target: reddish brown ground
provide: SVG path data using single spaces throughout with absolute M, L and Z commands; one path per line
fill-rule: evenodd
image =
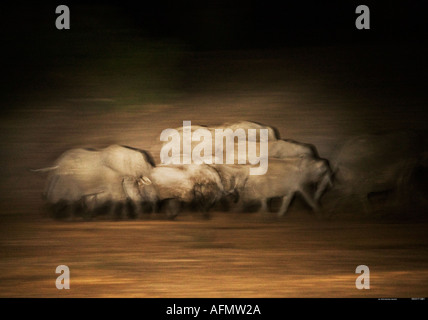
M 428 249 L 427 224 L 406 224 L 366 222 L 325 222 L 315 221 L 309 216 L 300 217 L 296 214 L 281 220 L 267 218 L 259 214 L 243 214 L 213 213 L 213 218 L 207 221 L 193 213 L 180 216 L 177 221 L 166 221 L 162 217 L 136 221 L 61 222 L 44 219 L 35 219 L 2 217 L 0 276 L 0 297 L 426 297 L 428 293 Z M 59 291 L 55 288 L 56 266 L 66 264 L 71 271 L 71 289 Z M 355 286 L 355 268 L 362 264 L 370 267 L 370 290 L 357 290 Z

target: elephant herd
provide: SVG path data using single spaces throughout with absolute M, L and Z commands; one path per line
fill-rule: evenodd
M 271 199 L 277 198 L 281 201 L 277 213 L 280 217 L 288 211 L 291 201 L 298 195 L 318 217 L 336 210 L 346 210 L 354 206 L 364 213 L 372 212 L 374 203 L 391 204 L 416 202 L 425 204 L 427 158 L 423 138 L 412 132 L 396 132 L 384 134 L 359 136 L 346 142 L 331 162 L 320 157 L 315 146 L 292 140 L 280 139 L 276 129 L 255 122 L 242 121 L 218 126 L 233 129 L 268 129 L 268 171 L 261 175 L 250 175 L 252 164 L 222 163 L 182 164 L 166 163 L 156 164 L 149 152 L 128 146 L 112 145 L 102 149 L 89 149 L 79 148 L 66 151 L 49 167 L 32 171 L 47 173 L 47 180 L 43 196 L 51 214 L 56 218 L 68 218 L 78 216 L 88 219 L 100 217 L 120 218 L 126 216 L 136 218 L 149 213 L 165 212 L 169 218 L 175 218 L 185 205 L 202 212 L 207 218 L 211 208 L 219 204 L 227 204 L 227 208 L 235 208 L 242 211 L 246 203 L 257 203 L 261 211 L 270 212 Z M 323 208 L 319 205 L 323 198 Z

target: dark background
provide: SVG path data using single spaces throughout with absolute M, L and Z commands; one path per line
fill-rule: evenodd
M 184 92 L 213 79 L 208 72 L 202 77 L 195 77 L 194 72 L 186 72 L 189 66 L 197 63 L 189 53 L 212 52 L 257 52 L 270 59 L 272 52 L 282 55 L 290 48 L 353 46 L 345 55 L 362 53 L 361 60 L 365 59 L 364 53 L 378 51 L 382 56 L 367 65 L 360 61 L 356 71 L 369 71 L 379 63 L 389 63 L 389 70 L 399 67 L 414 78 L 406 86 L 423 86 L 427 60 L 402 55 L 409 52 L 422 54 L 426 52 L 427 38 L 427 21 L 425 13 L 418 1 L 391 1 L 385 4 L 377 2 L 339 1 L 172 1 L 161 0 L 148 2 L 108 1 L 71 1 L 65 2 L 45 1 L 39 4 L 24 2 L 1 5 L 1 29 L 3 64 L 1 92 L 5 106 L 2 110 L 13 108 L 9 103 L 30 97 L 34 100 L 42 91 L 47 90 L 44 100 L 58 91 L 66 92 L 80 85 L 73 81 L 73 76 L 55 77 L 54 73 L 67 74 L 66 66 L 83 65 L 104 57 L 116 57 L 120 65 L 122 53 L 156 51 L 154 62 L 167 69 L 171 79 L 157 85 Z M 55 27 L 55 7 L 60 4 L 68 5 L 71 12 L 71 29 L 59 31 Z M 356 16 L 355 9 L 360 4 L 366 4 L 370 10 L 370 30 L 357 30 L 355 26 Z M 221 61 L 222 55 L 217 53 L 213 58 Z M 128 74 L 125 66 L 123 75 Z

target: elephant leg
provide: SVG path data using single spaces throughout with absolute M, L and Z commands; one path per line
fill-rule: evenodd
M 54 219 L 63 220 L 70 220 L 72 217 L 72 211 L 71 204 L 65 200 L 61 200 L 56 203 L 52 204 L 51 209 L 51 214 Z
M 173 219 L 178 215 L 181 208 L 181 202 L 175 199 L 168 199 L 165 204 L 166 206 L 166 208 L 167 218 L 172 220 Z
M 287 211 L 292 199 L 293 199 L 294 193 L 290 193 L 288 194 L 282 198 L 282 203 L 280 208 L 278 212 L 278 216 L 283 216 Z
M 137 204 L 133 201 L 130 199 L 129 198 L 126 202 L 126 211 L 128 218 L 132 219 L 136 219 L 138 216 L 139 212 L 139 208 Z
M 327 187 L 332 185 L 331 179 L 329 175 L 327 174 L 326 174 L 318 185 L 314 196 L 315 201 L 318 202 L 321 197 L 326 189 L 327 189 Z
M 245 207 L 245 203 L 244 199 L 240 198 L 239 199 L 236 203 L 232 205 L 232 212 L 244 212 L 246 208 Z
M 150 205 L 150 212 L 151 214 L 155 214 L 159 213 L 160 208 L 160 204 L 158 200 L 151 202 Z
M 259 210 L 259 212 L 266 213 L 270 212 L 269 211 L 268 204 L 267 205 L 267 200 L 268 199 L 264 198 L 260 200 L 261 206 Z
M 118 219 L 117 220 L 122 218 L 125 204 L 122 202 L 118 202 L 113 205 L 113 209 L 114 219 Z
M 93 216 L 93 210 L 89 207 L 88 206 L 84 200 L 85 199 L 81 199 L 73 204 L 73 208 L 74 216 L 78 216 L 87 221 L 92 220 Z
M 319 207 L 317 203 L 306 190 L 300 190 L 300 193 L 308 205 L 312 208 L 314 212 L 318 212 L 319 211 Z
M 92 220 L 95 215 L 95 211 L 97 206 L 97 199 L 96 195 L 92 195 L 90 196 L 82 197 L 75 205 L 75 212 L 81 212 L 81 215 L 84 220 Z
M 144 218 L 145 216 L 156 212 L 156 203 L 145 201 L 140 201 L 135 203 L 137 208 L 137 216 L 140 218 Z
M 115 204 L 113 201 L 107 201 L 103 203 L 99 203 L 94 210 L 96 216 L 100 216 L 104 218 L 105 219 L 112 219 L 114 218 L 114 214 Z

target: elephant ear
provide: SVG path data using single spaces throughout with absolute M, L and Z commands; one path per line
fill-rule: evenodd
M 142 197 L 141 196 L 137 182 L 135 178 L 125 177 L 122 181 L 122 186 L 126 197 L 134 201 L 140 201 Z

